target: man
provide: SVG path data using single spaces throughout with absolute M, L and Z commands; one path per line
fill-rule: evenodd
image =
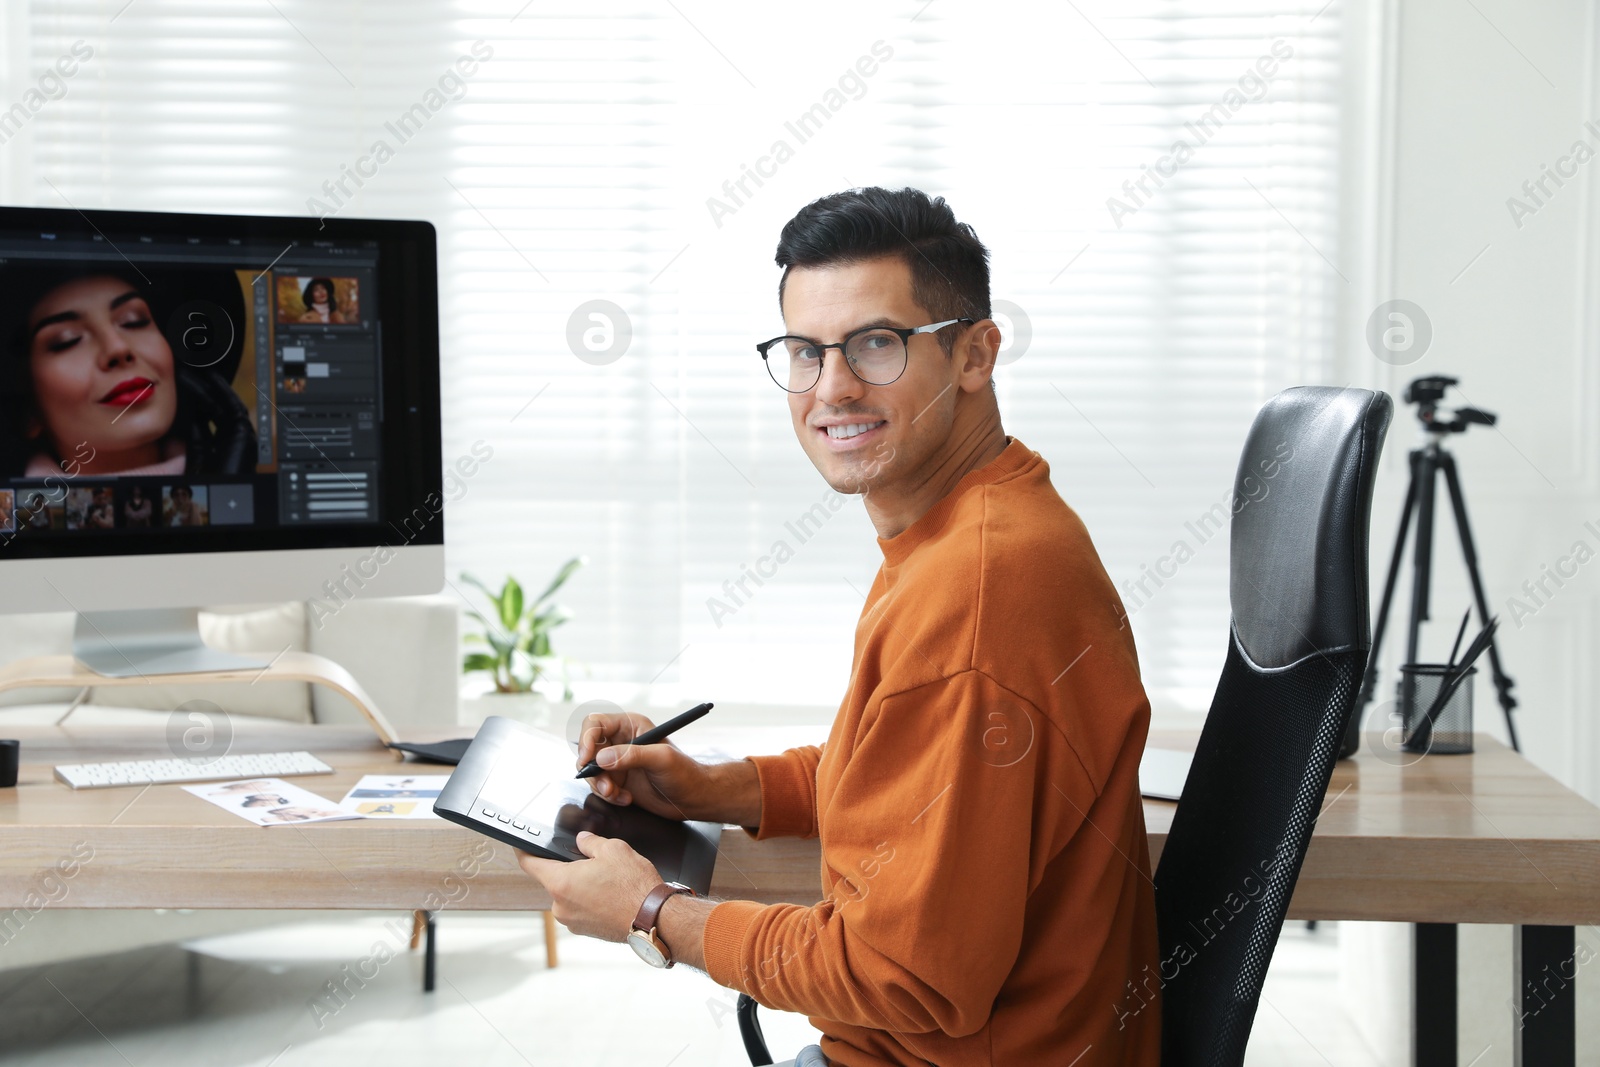
M 648 897 L 663 953 L 770 1007 L 805 1013 L 824 1036 L 799 1061 L 843 1065 L 1157 1064 L 1159 1008 L 1148 982 L 1130 999 L 1130 984 L 1157 962 L 1153 890 L 1137 776 L 1150 714 L 1120 602 L 1081 523 L 1052 488 L 1044 459 L 1004 433 L 991 380 L 1000 338 L 989 308 L 987 250 L 943 202 L 915 190 L 864 189 L 818 199 L 785 225 L 777 252 L 785 336 L 760 346 L 806 455 L 835 490 L 861 494 L 884 558 L 856 627 L 852 677 L 825 746 L 702 766 L 671 745 L 628 746 L 651 723 L 637 715 L 586 719 L 579 764 L 595 756 L 607 771 L 591 781 L 602 796 L 674 817 L 738 823 L 756 837 L 821 836 L 823 900 L 813 907 L 704 900 L 663 888 L 656 869 L 622 841 L 580 836 L 586 861 L 521 860 L 551 894 L 555 917 L 576 932 L 622 941 Z

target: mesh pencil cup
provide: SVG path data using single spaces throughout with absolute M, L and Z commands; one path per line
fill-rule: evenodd
M 1437 715 L 1430 729 L 1424 718 L 1438 695 L 1450 668 L 1444 664 L 1406 664 L 1401 666 L 1399 709 L 1402 729 L 1402 749 L 1411 752 L 1430 752 L 1436 754 L 1460 754 L 1473 752 L 1473 736 L 1472 689 L 1476 667 L 1468 668 L 1463 679 Z

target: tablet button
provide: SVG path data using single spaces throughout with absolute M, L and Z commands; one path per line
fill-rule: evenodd
M 520 820 L 513 820 L 512 825 L 516 828 L 522 830 L 526 830 L 527 828 L 526 824 Z
M 505 814 L 497 814 L 495 817 L 503 823 L 510 823 L 510 816 Z
M 488 807 L 486 807 L 481 810 L 483 815 L 490 818 L 497 818 L 496 813 Z

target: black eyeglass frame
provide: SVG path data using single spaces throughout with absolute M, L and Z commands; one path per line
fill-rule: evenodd
M 950 325 L 959 324 L 970 325 L 977 321 L 969 317 L 962 317 L 912 328 L 905 328 L 879 325 L 867 326 L 850 332 L 840 342 L 824 344 L 799 335 L 782 335 L 755 345 L 772 380 L 788 393 L 797 394 L 808 392 L 820 382 L 828 348 L 838 348 L 850 372 L 866 385 L 885 386 L 892 384 L 902 376 L 909 365 L 909 340 L 912 335 L 931 334 Z M 861 376 L 846 354 L 846 347 L 854 337 L 876 331 L 887 331 L 899 336 L 907 357 L 899 373 L 887 382 L 871 382 Z M 816 381 L 804 389 L 791 389 L 784 385 L 773 372 L 768 354 L 771 347 L 791 338 L 805 342 L 820 351 Z

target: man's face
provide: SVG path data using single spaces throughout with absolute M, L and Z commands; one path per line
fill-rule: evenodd
M 867 385 L 848 368 L 838 348 L 827 349 L 818 383 L 807 392 L 787 394 L 793 425 L 803 449 L 826 481 L 838 492 L 863 493 L 887 485 L 921 466 L 947 444 L 958 391 L 956 384 L 961 360 L 947 355 L 934 334 L 911 336 L 905 372 L 890 385 Z M 790 269 L 782 301 L 786 333 L 826 344 L 840 342 L 849 333 L 867 326 L 920 327 L 935 320 L 912 298 L 910 267 L 898 257 L 883 257 L 847 265 Z M 967 327 L 957 324 L 944 329 L 957 334 Z

